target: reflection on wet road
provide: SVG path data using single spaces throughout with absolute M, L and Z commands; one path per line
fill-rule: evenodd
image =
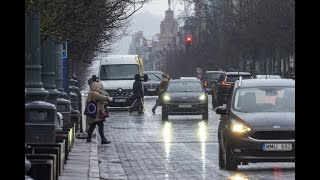
M 218 165 L 218 156 L 217 127 L 219 120 L 219 116 L 213 111 L 209 109 L 209 121 L 202 120 L 200 116 L 170 116 L 168 121 L 161 121 L 161 106 L 156 110 L 156 114 L 152 114 L 151 109 L 155 102 L 155 97 L 146 97 L 145 104 L 146 111 L 144 115 L 138 115 L 136 111 L 131 114 L 124 111 L 110 112 L 110 118 L 106 124 L 106 137 L 111 140 L 111 144 L 105 145 L 98 145 L 99 162 L 101 179 L 222 179 L 238 180 L 253 179 L 271 179 L 269 180 L 295 179 L 295 163 L 249 163 L 249 165 L 240 165 L 237 171 L 229 171 L 221 170 Z M 209 102 L 209 108 L 211 107 L 211 102 Z

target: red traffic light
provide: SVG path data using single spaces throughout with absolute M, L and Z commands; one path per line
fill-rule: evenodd
M 191 36 L 187 36 L 187 42 L 192 42 L 192 37 Z

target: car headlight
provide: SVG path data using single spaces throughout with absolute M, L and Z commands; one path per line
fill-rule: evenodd
M 163 96 L 163 100 L 167 102 L 170 101 L 170 96 L 168 94 L 164 94 Z
M 206 95 L 204 94 L 202 94 L 199 98 L 200 101 L 202 101 L 206 100 Z
M 242 133 L 240 134 L 251 131 L 251 129 L 243 124 L 236 122 L 232 122 L 231 127 L 231 131 L 235 133 Z

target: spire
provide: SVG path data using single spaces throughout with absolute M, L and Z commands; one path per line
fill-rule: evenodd
M 172 0 L 168 0 L 168 3 L 169 9 L 170 11 L 171 1 Z

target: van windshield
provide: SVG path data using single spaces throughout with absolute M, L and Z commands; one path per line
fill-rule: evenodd
M 100 80 L 134 80 L 134 78 L 135 74 L 139 74 L 139 66 L 135 64 L 115 64 L 111 65 L 102 65 L 100 68 Z

